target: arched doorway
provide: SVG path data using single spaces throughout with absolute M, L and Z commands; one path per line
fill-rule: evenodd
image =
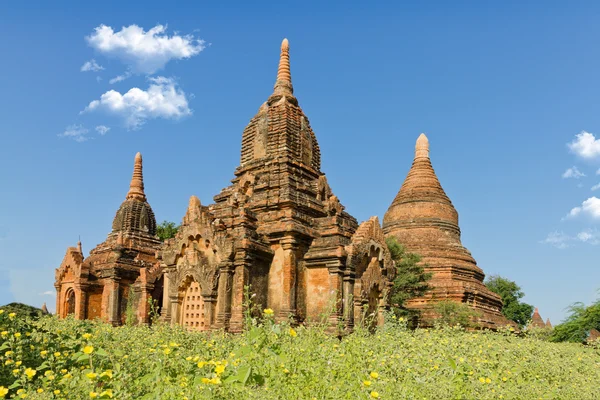
M 64 316 L 75 313 L 75 294 L 73 290 L 74 289 L 68 289 L 65 295 L 64 312 Z
M 200 284 L 190 277 L 186 282 L 187 284 L 183 286 L 183 298 L 180 315 L 180 324 L 188 329 L 199 330 L 206 330 L 205 321 L 205 314 L 204 301 L 201 292 Z

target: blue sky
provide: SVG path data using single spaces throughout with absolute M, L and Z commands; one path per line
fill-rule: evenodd
M 516 281 L 544 317 L 558 323 L 568 305 L 576 301 L 591 302 L 599 295 L 600 189 L 591 190 L 600 180 L 600 130 L 599 29 L 600 4 L 592 2 L 545 2 L 443 2 L 411 3 L 349 2 L 204 3 L 106 2 L 90 4 L 59 2 L 1 2 L 0 7 L 0 86 L 4 94 L 0 99 L 0 305 L 15 300 L 39 306 L 44 300 L 54 309 L 54 270 L 80 235 L 85 253 L 106 238 L 115 212 L 127 193 L 135 152 L 143 153 L 146 193 L 159 221 L 180 221 L 193 193 L 206 205 L 232 179 L 239 157 L 242 130 L 273 90 L 281 40 L 288 37 L 295 93 L 320 142 L 323 171 L 346 209 L 361 221 L 374 214 L 382 218 L 411 166 L 416 137 L 424 131 L 430 139 L 432 163 L 443 186 L 459 213 L 463 240 L 487 275 L 498 274 Z M 126 78 L 110 84 L 118 75 Z

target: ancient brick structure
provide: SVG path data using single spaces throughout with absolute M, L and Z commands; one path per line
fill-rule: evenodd
M 545 324 L 546 329 L 547 328 L 552 329 L 553 327 L 548 317 Z
M 432 166 L 429 155 L 429 141 L 423 133 L 417 140 L 414 160 L 411 168 L 397 195 L 384 216 L 383 227 L 386 236 L 394 236 L 410 251 L 420 255 L 427 271 L 433 274 L 429 283 L 432 289 L 425 297 L 408 301 L 408 307 L 422 310 L 422 324 L 428 325 L 434 316 L 432 306 L 435 301 L 446 300 L 467 303 L 482 314 L 477 323 L 482 327 L 493 328 L 511 323 L 501 315 L 502 302 L 499 296 L 491 291 L 483 284 L 484 273 L 477 265 L 471 254 L 461 243 L 457 212 L 440 184 Z
M 181 227 L 175 238 L 168 241 L 160 254 L 164 279 L 163 318 L 196 329 L 224 328 L 234 332 L 241 331 L 243 324 L 244 288 L 249 284 L 253 302 L 259 309 L 272 308 L 277 320 L 316 321 L 324 317 L 333 327 L 342 321 L 350 329 L 361 316 L 364 307 L 377 316 L 381 314 L 384 298 L 395 272 L 379 223 L 375 217 L 359 226 L 355 219 L 347 213 L 332 191 L 320 169 L 321 156 L 317 139 L 293 92 L 290 70 L 288 41 L 282 43 L 278 73 L 273 93 L 261 106 L 242 134 L 241 161 L 231 185 L 214 198 L 215 204 L 203 207 L 197 197 L 192 197 Z
M 156 236 L 156 222 L 154 214 L 145 197 L 142 172 L 142 158 L 139 152 L 135 157 L 134 170 L 129 192 L 117 212 L 112 225 L 112 231 L 105 241 L 89 252 L 90 256 L 84 259 L 81 244 L 68 248 L 62 263 L 56 271 L 55 284 L 57 291 L 56 313 L 61 317 L 72 314 L 79 319 L 89 319 L 100 318 L 115 325 L 124 323 L 127 300 L 130 294 L 130 287 L 140 275 L 140 270 L 156 264 L 156 253 L 162 244 Z
M 541 316 L 537 307 L 534 310 L 531 321 L 529 325 L 530 327 L 539 328 L 545 328 L 546 326 Z

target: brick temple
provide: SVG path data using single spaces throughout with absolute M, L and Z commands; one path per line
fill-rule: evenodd
M 155 304 L 162 320 L 197 330 L 224 329 L 234 333 L 242 330 L 245 307 L 244 292 L 247 286 L 257 309 L 272 308 L 276 321 L 291 320 L 300 323 L 324 321 L 333 329 L 340 326 L 350 330 L 367 315 L 373 324 L 383 323 L 383 311 L 390 306 L 385 300 L 397 271 L 385 242 L 385 236 L 394 236 L 410 250 L 423 256 L 423 261 L 433 274 L 431 293 L 422 299 L 411 300 L 410 306 L 424 310 L 426 318 L 434 300 L 445 299 L 466 303 L 483 312 L 480 326 L 493 328 L 508 323 L 501 315 L 502 300 L 483 285 L 484 274 L 461 243 L 457 212 L 439 184 L 430 162 L 427 138 L 423 134 L 418 141 L 413 166 L 381 225 L 375 216 L 360 224 L 349 214 L 334 193 L 321 169 L 321 155 L 317 139 L 294 94 L 290 70 L 288 41 L 283 39 L 275 88 L 244 130 L 242 136 L 240 165 L 234 172 L 234 179 L 205 207 L 197 197 L 192 196 L 176 236 L 161 243 L 156 234 L 156 220 L 144 191 L 141 154 L 136 155 L 130 188 L 114 219 L 111 234 L 84 259 L 81 245 L 70 247 L 56 272 L 57 314 L 61 317 L 72 314 L 79 319 L 100 318 L 115 325 L 124 323 L 129 306 L 140 323 L 150 323 L 150 302 Z

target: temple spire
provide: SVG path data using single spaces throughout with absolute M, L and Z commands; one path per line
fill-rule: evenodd
M 141 153 L 138 152 L 135 157 L 134 168 L 132 179 L 130 185 L 130 189 L 126 197 L 127 200 L 134 199 L 146 201 L 146 197 L 144 191 L 143 177 L 142 168 L 142 158 Z
M 293 90 L 291 79 L 290 65 L 289 56 L 289 43 L 287 39 L 283 39 L 281 46 L 280 60 L 278 69 L 277 78 L 274 89 L 275 92 L 280 92 L 292 94 Z
M 415 158 L 426 157 L 424 158 L 429 158 L 429 143 L 428 139 L 424 133 L 421 133 L 416 142 L 415 151 Z

